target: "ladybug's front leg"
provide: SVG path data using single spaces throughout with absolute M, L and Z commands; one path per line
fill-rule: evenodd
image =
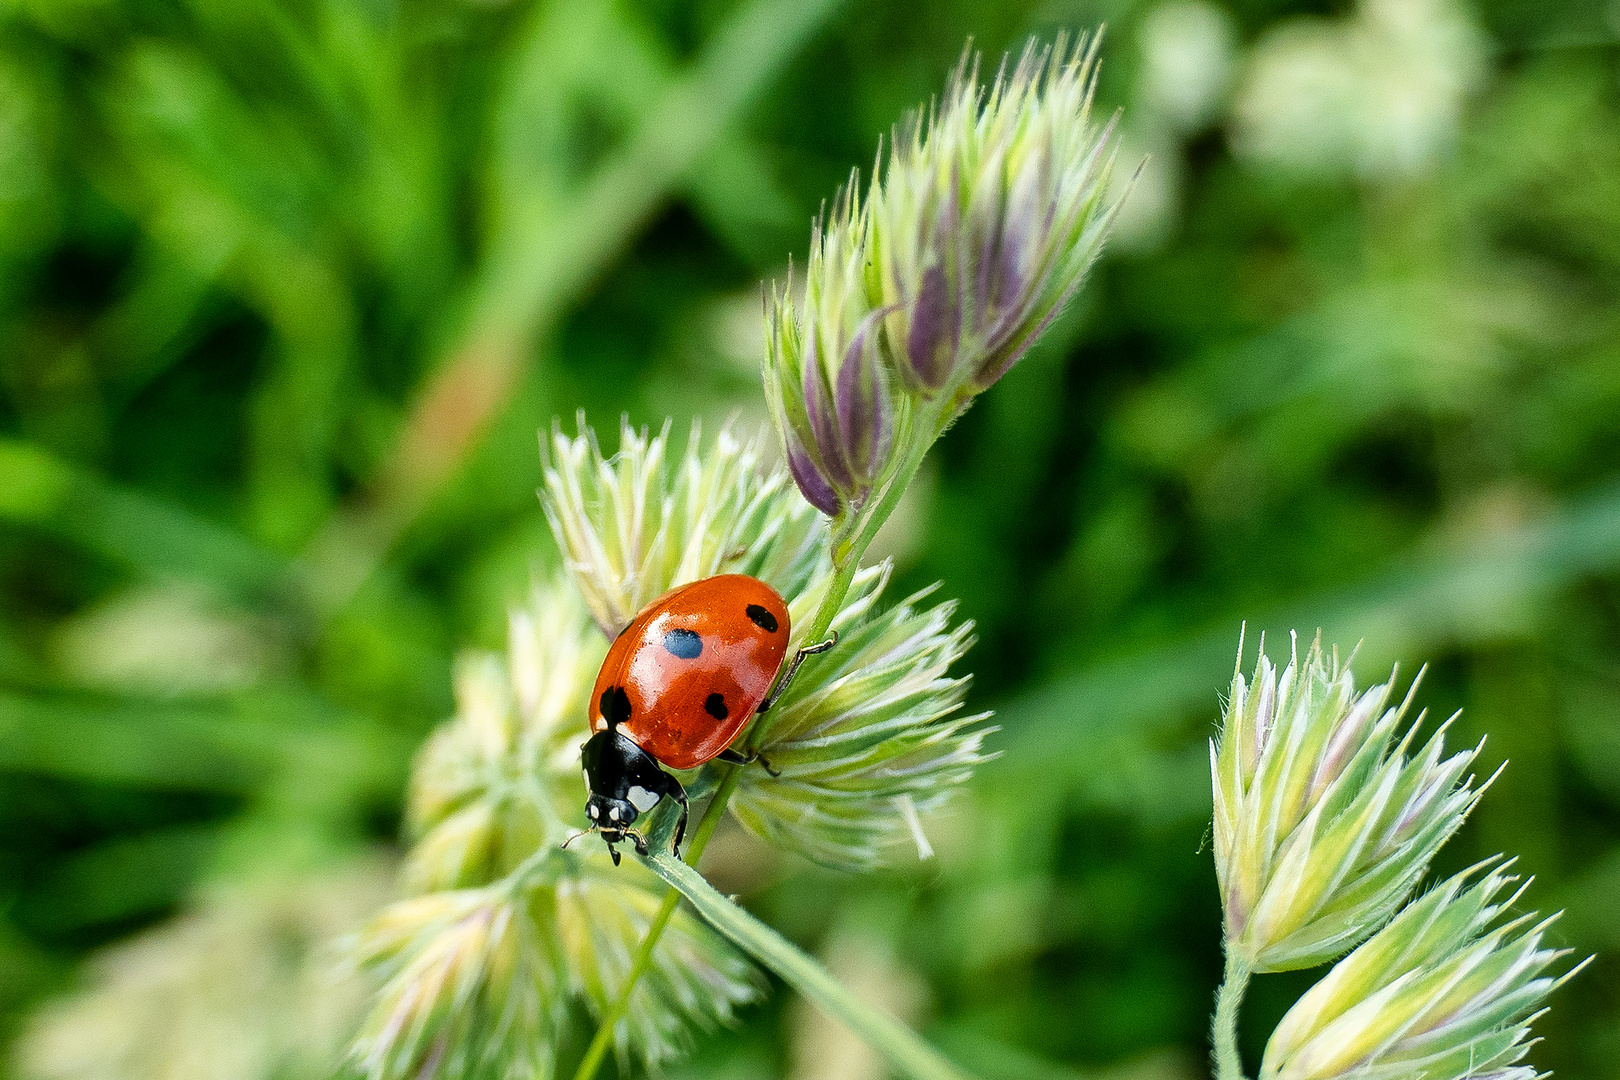
M 689 803 L 683 787 L 678 780 L 665 773 L 667 782 L 664 794 L 674 799 L 680 806 L 680 816 L 677 823 L 672 846 L 673 853 L 677 859 L 680 858 L 680 848 L 685 835 L 689 817 Z

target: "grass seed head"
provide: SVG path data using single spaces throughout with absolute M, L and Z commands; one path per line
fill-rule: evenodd
M 1443 725 L 1418 749 L 1412 743 L 1422 719 L 1403 725 L 1410 698 L 1390 706 L 1392 681 L 1357 693 L 1349 667 L 1323 651 L 1317 639 L 1302 658 L 1296 648 L 1282 672 L 1261 652 L 1251 681 L 1236 673 L 1218 737 L 1210 746 L 1214 799 L 1214 847 L 1224 910 L 1227 947 L 1257 972 L 1311 967 L 1345 953 L 1387 921 L 1416 886 L 1434 853 L 1458 828 L 1480 795 L 1467 772 L 1479 748 L 1446 756 Z
M 1506 865 L 1491 862 L 1449 878 L 1413 903 L 1336 966 L 1292 1007 L 1273 1034 L 1265 1051 L 1260 1080 L 1393 1080 L 1397 1077 L 1421 1077 L 1425 1080 L 1535 1080 L 1536 1069 L 1520 1063 L 1530 1047 L 1529 1028 L 1550 992 L 1575 972 L 1554 975 L 1547 970 L 1568 951 L 1544 947 L 1545 931 L 1553 919 L 1539 920 L 1534 912 L 1504 919 L 1520 896 Z

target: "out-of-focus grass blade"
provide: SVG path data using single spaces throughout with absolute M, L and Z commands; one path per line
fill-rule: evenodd
M 107 702 L 53 699 L 0 692 L 0 770 L 38 773 L 148 787 L 251 794 L 278 782 L 297 786 L 303 803 L 317 805 L 352 800 L 368 789 L 394 791 L 401 784 L 413 741 L 343 714 L 334 714 L 306 695 L 246 694 L 207 707 L 126 700 Z
M 0 529 L 8 522 L 41 530 L 128 568 L 149 581 L 181 581 L 241 602 L 241 607 L 279 619 L 291 640 L 300 640 L 309 629 L 313 579 L 304 566 L 252 542 L 230 529 L 137 491 L 111 483 L 28 443 L 0 437 Z M 350 611 L 352 625 L 338 631 L 348 637 L 348 648 L 365 648 L 354 639 L 386 634 L 391 656 L 433 685 L 416 687 L 430 702 L 437 687 L 433 673 L 449 664 L 432 634 L 410 634 L 410 629 L 424 627 L 420 601 L 398 575 L 376 575 L 362 607 Z M 0 673 L 10 671 L 15 682 L 37 682 L 36 665 L 0 632 Z M 401 716 L 398 701 L 378 702 L 372 714 Z
M 8 914 L 0 920 L 0 1008 L 8 1011 L 18 1009 L 41 988 L 60 978 L 67 963 L 24 934 Z
M 540 14 L 524 48 L 516 52 L 499 127 L 505 136 L 491 168 L 491 181 L 511 204 L 501 208 L 532 220 L 517 230 L 541 236 L 555 226 L 557 212 L 566 204 L 567 142 L 548 120 L 565 110 L 565 92 L 590 95 L 626 129 L 635 130 L 648 104 L 662 99 L 681 81 L 683 70 L 671 44 L 622 5 L 581 3 L 555 6 Z M 775 262 L 787 247 L 760 247 L 788 242 L 785 233 L 802 227 L 794 201 L 777 184 L 762 149 L 734 128 L 722 132 L 679 180 L 700 214 L 732 245 L 748 255 Z M 535 169 L 536 159 L 555 162 L 552 169 Z
M 287 563 L 276 555 L 247 541 L 225 528 L 141 494 L 111 484 L 30 444 L 0 437 L 0 519 L 42 528 L 157 579 L 171 578 L 198 581 L 236 593 L 257 593 L 287 583 Z
M 128 291 L 115 302 L 97 322 L 92 331 L 95 353 L 110 358 L 118 392 L 127 400 L 169 368 L 196 339 L 201 329 L 198 312 L 203 309 L 221 268 L 212 265 L 201 272 L 157 243 L 150 243 L 139 256 Z M 190 258 L 195 262 L 201 257 L 193 251 Z
M 20 903 L 15 915 L 35 933 L 53 935 L 155 913 L 181 899 L 206 866 L 221 838 L 219 825 L 183 825 L 112 840 L 71 857 L 48 872 Z
M 579 195 L 551 213 L 512 208 L 509 228 L 495 239 L 471 290 L 462 342 L 417 396 L 394 454 L 379 482 L 377 502 L 340 512 L 314 540 L 308 554 L 326 611 L 340 608 L 363 583 L 398 535 L 455 473 L 490 421 L 504 406 L 536 351 L 533 345 L 619 253 L 679 181 L 708 153 L 735 117 L 835 9 L 840 0 L 754 0 L 718 31 L 687 74 L 674 82 L 643 116 L 627 142 L 592 174 Z
M 240 793 L 255 789 L 277 762 L 274 732 L 244 730 L 224 714 L 194 708 L 171 708 L 122 702 L 97 704 L 55 701 L 13 694 L 0 694 L 0 770 L 31 772 L 152 787 Z
M 611 262 L 679 180 L 708 153 L 743 106 L 752 100 L 838 6 L 841 0 L 754 0 L 714 35 L 688 74 L 672 82 L 648 111 L 627 143 L 592 175 L 579 197 L 555 216 L 516 217 L 513 230 L 499 238 L 476 286 L 471 327 L 473 336 L 494 332 L 533 338 Z
M 1373 665 L 1399 656 L 1412 662 L 1444 642 L 1490 636 L 1511 629 L 1525 612 L 1539 610 L 1545 598 L 1581 577 L 1620 566 L 1620 484 L 1611 484 L 1570 502 L 1547 518 L 1485 536 L 1461 547 L 1409 554 L 1372 579 L 1247 622 L 1251 643 L 1262 630 L 1308 634 L 1322 627 L 1324 640 L 1349 646 L 1365 638 L 1377 655 L 1362 654 Z M 1114 770 L 1127 746 L 1142 755 L 1182 725 L 1188 710 L 1207 705 L 1212 731 L 1219 695 L 1230 678 L 1241 616 L 1235 613 L 1230 621 L 1148 650 L 1103 662 L 1001 707 L 997 714 L 1007 733 L 999 742 L 1004 754 L 986 773 L 1062 765 L 1078 777 Z

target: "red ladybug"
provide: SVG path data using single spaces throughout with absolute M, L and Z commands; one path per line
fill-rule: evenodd
M 622 631 L 609 650 L 592 692 L 589 718 L 593 735 L 582 748 L 590 829 L 600 831 L 617 865 L 620 855 L 614 845 L 629 838 L 640 854 L 647 854 L 645 839 L 628 827 L 668 795 L 682 805 L 673 845 L 677 856 L 689 815 L 683 785 L 660 766 L 689 770 L 717 757 L 741 765 L 754 760 L 727 748 L 752 715 L 767 710 L 776 698 L 769 691 L 787 653 L 790 632 L 789 611 L 779 594 L 766 583 L 747 575 L 721 575 L 683 585 L 654 600 Z M 776 694 L 785 688 L 804 656 L 831 647 L 837 638 L 800 650 Z

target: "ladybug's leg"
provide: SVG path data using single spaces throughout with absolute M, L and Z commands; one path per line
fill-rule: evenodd
M 666 774 L 668 781 L 665 793 L 680 804 L 680 815 L 677 824 L 672 846 L 673 853 L 676 858 L 680 858 L 680 847 L 685 835 L 689 817 L 689 806 L 687 797 L 683 787 L 674 777 Z
M 729 747 L 717 754 L 719 759 L 732 764 L 745 766 L 758 761 L 762 766 L 773 778 L 780 777 L 781 772 L 771 766 L 770 762 L 762 754 L 755 752 L 746 756 Z
M 827 651 L 837 644 L 839 634 L 833 629 L 829 638 L 815 644 L 799 649 L 781 679 L 777 682 L 761 705 L 755 710 L 756 714 L 765 712 L 778 700 L 792 682 L 804 660 L 807 656 Z

